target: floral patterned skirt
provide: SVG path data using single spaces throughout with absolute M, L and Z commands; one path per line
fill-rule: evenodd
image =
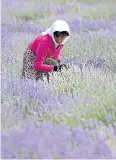
M 34 63 L 35 57 L 35 53 L 32 52 L 29 48 L 29 46 L 24 53 L 23 60 L 23 64 L 22 77 L 24 78 L 28 78 L 33 80 L 37 80 L 36 81 L 40 79 L 40 80 L 44 80 L 43 79 L 46 75 L 47 80 L 49 80 L 49 72 L 43 71 L 38 71 L 34 69 Z M 52 58 L 47 58 L 45 62 L 43 63 L 50 65 L 50 64 L 55 65 L 59 64 L 58 63 L 58 61 Z

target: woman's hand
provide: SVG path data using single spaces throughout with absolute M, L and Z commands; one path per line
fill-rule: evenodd
M 44 64 L 53 65 L 54 65 L 54 70 L 52 71 L 61 71 L 63 69 L 68 69 L 70 67 L 68 65 L 64 64 L 60 64 L 60 60 L 58 60 L 51 58 L 47 58 L 44 63 Z
M 66 69 L 66 70 L 70 67 L 65 64 L 60 64 L 62 65 L 58 65 L 54 66 L 54 71 L 61 71 L 62 69 Z

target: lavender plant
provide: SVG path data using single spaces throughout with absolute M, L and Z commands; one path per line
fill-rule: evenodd
M 35 159 L 42 158 L 95 158 L 116 158 L 115 149 L 116 145 L 113 145 L 110 139 L 109 135 L 113 135 L 113 139 L 116 143 L 115 127 L 114 129 L 113 126 L 111 131 L 109 127 L 104 127 L 103 131 L 99 131 L 93 129 L 87 130 L 83 129 L 82 127 L 76 126 L 71 129 L 67 126 L 66 125 L 61 123 L 61 124 L 54 125 L 49 122 L 45 122 L 43 123 L 25 123 L 24 122 L 22 130 L 21 128 L 16 128 L 16 127 L 9 129 L 11 130 L 7 133 L 2 132 L 1 137 L 2 135 L 2 158 L 9 158 L 13 159 L 15 158 L 26 159 L 33 158 L 31 159 L 37 158 Z

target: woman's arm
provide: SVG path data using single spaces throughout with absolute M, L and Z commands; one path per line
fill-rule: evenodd
M 49 71 L 47 72 L 52 71 L 54 70 L 54 65 L 50 65 L 44 64 L 45 58 L 46 60 L 47 52 L 47 45 L 45 44 L 40 44 L 37 49 L 35 58 L 34 63 L 34 69 L 40 71 Z

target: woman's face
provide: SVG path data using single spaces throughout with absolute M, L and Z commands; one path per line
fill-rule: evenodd
M 61 44 L 66 37 L 67 36 L 63 36 L 61 35 L 59 36 L 54 36 L 56 43 Z

